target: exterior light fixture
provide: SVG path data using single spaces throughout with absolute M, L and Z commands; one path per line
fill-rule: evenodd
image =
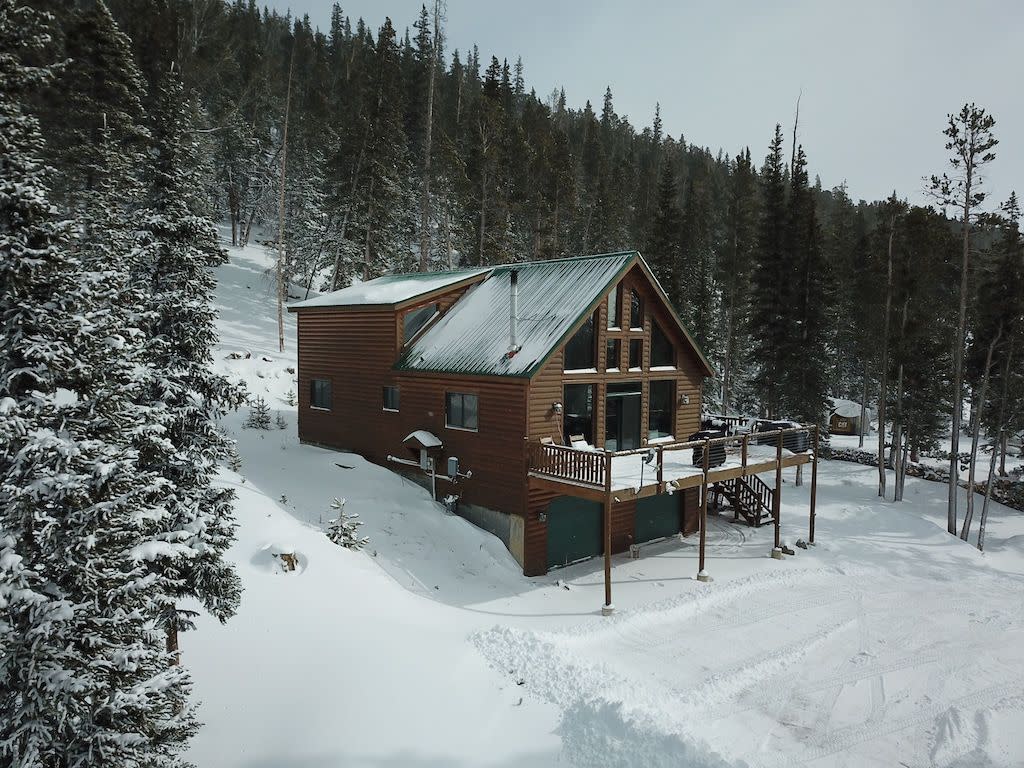
M 684 405 L 688 405 L 690 401 L 689 395 L 685 393 L 680 395 L 679 404 Z
M 552 405 L 552 411 L 556 414 L 563 414 L 563 404 L 560 402 L 554 402 Z

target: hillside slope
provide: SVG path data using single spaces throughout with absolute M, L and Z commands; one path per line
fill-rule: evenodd
M 287 426 L 265 432 L 242 429 L 243 413 L 231 415 L 224 424 L 239 442 L 240 472 L 223 471 L 221 481 L 238 489 L 239 540 L 230 552 L 246 585 L 240 613 L 223 627 L 207 619 L 183 639 L 184 660 L 194 671 L 203 729 L 190 755 L 199 767 L 324 768 L 339 766 L 718 766 L 807 764 L 817 766 L 1016 766 L 1024 763 L 1024 517 L 997 505 L 989 528 L 991 552 L 983 556 L 933 523 L 944 511 L 944 487 L 908 479 L 906 504 L 880 503 L 874 495 L 873 468 L 835 462 L 820 465 L 818 546 L 779 563 L 767 558 L 772 533 L 710 519 L 708 567 L 715 582 L 697 583 L 695 541 L 667 541 L 645 546 L 639 559 L 614 558 L 614 596 L 619 615 L 601 619 L 602 565 L 588 561 L 537 579 L 526 579 L 498 540 L 432 503 L 423 488 L 357 456 L 300 445 L 295 435 L 293 318 L 288 318 L 287 351 L 279 354 L 266 256 L 260 248 L 231 249 L 231 263 L 218 270 L 221 341 L 215 365 L 265 397 Z M 335 496 L 360 517 L 371 542 L 363 553 L 330 545 L 322 531 Z M 783 534 L 790 542 L 805 534 L 808 487 L 793 487 L 788 469 L 783 498 Z M 296 552 L 299 568 L 285 574 L 273 552 Z

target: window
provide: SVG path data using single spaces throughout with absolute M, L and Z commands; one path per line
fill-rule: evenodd
M 327 379 L 311 379 L 310 384 L 310 404 L 312 408 L 327 410 L 331 409 L 332 402 L 331 381 Z
M 473 394 L 447 392 L 446 397 L 446 427 L 478 431 L 478 396 Z
M 612 289 L 608 296 L 607 303 L 607 328 L 618 328 L 620 320 L 619 312 L 621 304 L 622 287 L 619 285 Z
M 400 403 L 399 386 L 383 386 L 383 409 L 386 411 L 399 411 Z
M 618 339 L 608 339 L 606 346 L 606 370 L 618 370 L 620 365 L 621 351 L 621 341 Z
M 563 407 L 563 421 L 564 445 L 571 445 L 571 435 L 582 435 L 588 444 L 593 445 L 593 415 L 594 385 L 588 384 L 569 384 L 564 386 Z
M 635 289 L 631 289 L 630 322 L 631 329 L 643 329 L 644 323 L 642 301 L 639 294 Z
M 651 360 L 650 365 L 653 367 L 674 367 L 676 363 L 674 347 L 657 322 L 652 323 L 651 344 Z
M 408 311 L 403 317 L 403 341 L 408 342 L 418 331 L 422 329 L 431 318 L 438 313 L 439 309 L 438 304 L 434 303 L 426 306 Z
M 596 344 L 594 315 L 591 315 L 566 345 L 565 350 L 564 366 L 565 370 L 575 370 L 592 369 L 596 368 L 595 357 L 595 348 Z
M 669 437 L 673 435 L 673 420 L 675 397 L 675 382 L 671 380 L 655 380 L 650 382 L 649 413 L 649 439 Z
M 643 338 L 635 338 L 629 340 L 629 369 L 642 369 Z

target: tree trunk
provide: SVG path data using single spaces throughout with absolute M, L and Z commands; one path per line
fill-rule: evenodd
M 996 461 L 996 452 L 994 449 L 992 455 L 990 462 L 982 508 L 979 524 L 977 547 L 979 551 L 984 551 L 984 544 L 991 491 L 992 490 Z M 1005 433 L 1000 432 L 997 439 L 1001 440 L 1005 435 Z
M 973 163 L 967 161 L 965 169 L 965 180 L 962 227 L 962 259 L 958 325 L 957 334 L 953 343 L 954 370 L 953 385 L 953 401 L 951 435 L 951 452 L 947 510 L 947 529 L 950 534 L 956 535 L 958 483 L 959 475 L 959 442 L 962 418 L 963 361 L 966 330 L 966 309 L 967 309 L 971 203 L 973 198 Z
M 887 380 L 889 360 L 888 355 L 890 317 L 892 294 L 893 249 L 896 220 L 895 212 L 891 221 L 888 242 L 886 293 L 880 385 L 880 394 L 878 404 L 878 427 L 879 431 L 878 440 L 878 469 L 879 475 L 878 496 L 884 499 L 886 495 L 885 442 L 885 422 L 888 380 Z
M 858 443 L 858 448 L 863 448 L 865 441 L 864 439 L 865 431 L 869 428 L 867 414 L 868 381 L 869 377 L 867 364 L 865 362 L 863 370 L 863 382 L 860 415 Z
M 420 271 L 425 272 L 429 270 L 429 255 L 430 235 L 429 230 L 430 208 L 430 195 L 433 112 L 438 43 L 440 7 L 440 0 L 435 0 L 434 15 L 434 35 L 431 53 L 430 72 L 428 82 L 428 92 L 424 147 L 424 167 L 422 185 L 420 220 Z
M 983 552 L 989 503 L 993 482 L 993 477 L 996 461 L 996 444 L 1004 446 L 1003 461 L 1005 461 L 1005 448 L 1008 438 L 1005 430 L 1007 414 L 1009 383 L 1014 346 L 1012 336 L 1007 352 L 1003 375 L 1003 384 L 1000 399 L 999 409 L 996 422 L 997 426 L 996 438 L 993 444 L 993 453 L 991 458 L 981 516 L 979 526 L 978 541 L 977 545 L 979 550 Z
M 967 482 L 967 504 L 960 537 L 965 542 L 968 538 L 974 511 L 974 479 L 980 438 L 982 430 L 982 420 L 991 371 L 991 363 L 995 348 L 1001 336 L 1001 324 L 995 336 L 990 343 L 987 350 L 986 359 L 980 392 L 976 390 L 973 394 L 971 420 L 973 424 L 973 430 Z M 993 445 L 993 455 L 995 452 L 995 445 Z
M 351 213 L 354 203 L 355 196 L 369 135 L 369 126 L 366 127 L 363 136 L 350 184 L 349 199 L 342 218 L 342 223 L 338 235 L 339 243 L 344 244 Z M 334 291 L 339 289 L 338 280 L 341 272 L 342 251 L 340 247 L 336 254 L 329 290 Z
M 999 447 L 999 452 L 1000 456 L 999 463 L 999 475 L 1004 478 L 1009 476 L 1006 469 L 1006 458 L 1008 450 L 1008 435 L 1004 432 L 1001 436 Z
M 897 371 L 895 414 L 893 434 L 893 465 L 895 476 L 894 501 L 902 501 L 902 476 L 905 470 L 903 466 L 904 459 L 902 446 L 903 442 L 904 417 L 903 412 L 903 380 L 904 376 L 903 349 L 905 342 L 908 313 L 909 298 L 905 298 L 903 304 L 901 312 L 900 337 L 900 360 Z
M 286 169 L 287 153 L 287 142 L 290 107 L 290 97 L 294 64 L 294 45 L 290 59 L 288 82 L 286 92 L 286 106 L 283 130 L 280 172 L 278 245 L 277 278 L 277 320 L 279 343 L 279 351 L 283 352 L 285 348 L 284 315 L 284 306 L 286 299 L 285 260 L 286 254 L 284 232 L 286 211 L 285 200 Z

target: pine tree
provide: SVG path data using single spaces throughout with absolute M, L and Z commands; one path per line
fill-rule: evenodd
M 785 240 L 787 210 L 781 126 L 777 125 L 770 149 L 761 172 L 762 204 L 757 253 L 751 293 L 751 326 L 758 368 L 755 380 L 763 411 L 771 416 L 779 416 L 782 405 L 782 380 L 784 373 L 784 353 L 790 332 L 782 312 L 788 298 L 788 259 Z
M 328 526 L 327 535 L 332 542 L 344 548 L 356 550 L 362 549 L 368 542 L 368 537 L 362 536 L 358 533 L 358 528 L 364 524 L 358 519 L 358 515 L 346 513 L 344 508 L 346 500 L 335 498 L 330 507 L 337 513 L 337 517 L 331 520 Z
M 683 305 L 683 288 L 681 280 L 680 246 L 681 240 L 681 214 L 678 204 L 678 196 L 674 172 L 670 164 L 666 163 L 662 170 L 658 191 L 657 206 L 649 244 L 646 249 L 647 258 L 655 275 L 661 284 L 673 306 L 680 312 Z
M 18 53 L 40 53 L 47 40 L 37 15 L 9 0 L 0 0 L 0 181 L 0 234 L 5 257 L 0 263 L 0 529 L 0 754 L 4 765 L 181 766 L 178 755 L 197 726 L 187 706 L 190 684 L 186 670 L 173 664 L 150 624 L 158 595 L 139 562 L 159 544 L 150 535 L 163 510 L 152 502 L 162 496 L 163 479 L 141 467 L 132 444 L 135 427 L 151 418 L 137 402 L 139 370 L 146 367 L 132 328 L 124 326 L 122 314 L 108 311 L 126 285 L 124 272 L 85 269 L 68 246 L 68 232 L 49 203 L 38 124 L 21 109 L 29 94 L 49 80 L 49 69 L 19 63 Z
M 790 275 L 786 288 L 787 300 L 777 309 L 788 334 L 781 345 L 779 376 L 783 385 L 779 396 L 788 416 L 803 423 L 826 425 L 828 348 L 825 315 L 826 284 L 829 277 L 827 265 L 822 258 L 820 235 L 814 195 L 808 184 L 805 156 L 802 147 L 798 147 L 791 175 L 786 227 L 784 238 L 786 251 L 791 262 Z
M 955 206 L 961 214 L 960 221 L 962 248 L 958 329 L 953 342 L 953 397 L 950 472 L 947 509 L 947 531 L 956 535 L 958 484 L 958 459 L 962 414 L 963 361 L 966 331 L 972 224 L 978 208 L 985 200 L 985 194 L 981 189 L 980 169 L 996 158 L 993 150 L 998 143 L 993 133 L 995 119 L 973 104 L 965 104 L 957 115 L 950 114 L 944 134 L 947 138 L 946 149 L 952 152 L 950 163 L 954 175 L 931 176 L 931 190 L 941 204 Z
M 154 408 L 159 404 L 164 432 L 159 440 L 147 440 L 142 453 L 145 465 L 166 479 L 172 492 L 167 502 L 168 517 L 158 536 L 166 546 L 150 563 L 151 570 L 162 580 L 164 595 L 158 618 L 172 651 L 177 648 L 177 631 L 190 628 L 190 614 L 178 606 L 183 599 L 194 598 L 222 622 L 235 613 L 240 597 L 240 582 L 232 567 L 222 557 L 234 538 L 233 490 L 212 484 L 219 463 L 229 459 L 231 443 L 217 427 L 216 419 L 243 402 L 243 392 L 209 368 L 216 339 L 212 268 L 227 261 L 214 227 L 194 193 L 201 188 L 197 174 L 198 160 L 190 110 L 177 72 L 167 71 L 160 85 L 152 129 L 157 150 L 150 168 L 150 205 L 143 217 L 141 240 L 135 259 L 136 281 L 146 287 L 152 320 L 146 327 L 148 354 L 158 374 L 145 396 Z

